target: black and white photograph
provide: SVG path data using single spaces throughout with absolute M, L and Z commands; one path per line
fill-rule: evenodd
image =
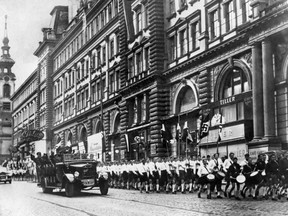
M 208 215 L 263 216 L 288 216 L 288 0 L 0 0 L 0 216 L 204 216 Z

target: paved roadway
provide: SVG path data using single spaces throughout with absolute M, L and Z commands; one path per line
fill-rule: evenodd
M 225 199 L 221 200 L 214 198 L 210 201 L 205 198 L 198 199 L 196 193 L 190 194 L 179 194 L 174 195 L 161 193 L 161 194 L 152 193 L 148 194 L 144 193 L 142 195 L 139 191 L 129 190 L 110 189 L 107 196 L 101 196 L 99 191 L 95 190 L 81 193 L 81 195 L 76 197 L 70 198 L 65 197 L 64 191 L 60 192 L 53 192 L 53 194 L 46 194 L 42 193 L 41 188 L 38 188 L 35 183 L 13 181 L 11 185 L 0 183 L 0 216 L 55 216 L 119 216 L 146 216 L 175 215 L 179 216 L 194 215 L 232 215 L 236 216 L 245 215 L 251 215 L 255 216 L 260 215 L 288 215 L 288 201 L 270 201 L 272 200 L 264 201 L 245 200 L 239 201 Z

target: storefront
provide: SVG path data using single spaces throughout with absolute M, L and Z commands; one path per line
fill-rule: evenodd
M 236 60 L 236 59 L 224 64 L 216 80 L 214 87 L 214 102 L 208 105 L 210 121 L 209 122 L 209 135 L 201 139 L 199 146 L 201 155 L 212 155 L 217 152 L 220 153 L 220 157 L 227 155 L 232 151 L 240 161 L 244 159 L 244 155 L 248 152 L 248 142 L 252 140 L 253 136 L 253 117 L 252 106 L 251 75 L 250 70 L 247 65 L 243 60 Z

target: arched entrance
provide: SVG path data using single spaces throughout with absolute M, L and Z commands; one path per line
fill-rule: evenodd
M 81 149 L 79 145 L 79 150 L 82 151 L 80 150 L 85 150 L 85 153 L 87 153 L 88 149 L 87 135 L 87 131 L 85 127 L 83 126 L 80 133 L 80 143 L 82 142 L 84 146 L 84 149 Z

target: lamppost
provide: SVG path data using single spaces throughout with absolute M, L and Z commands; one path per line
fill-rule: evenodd
M 101 122 L 100 127 L 102 135 L 102 156 L 105 161 L 107 159 L 103 157 L 106 157 L 106 145 L 104 137 L 103 116 L 103 86 L 102 69 L 100 66 L 100 70 L 97 70 L 96 72 L 96 76 L 99 77 L 100 77 L 100 102 L 101 118 Z

